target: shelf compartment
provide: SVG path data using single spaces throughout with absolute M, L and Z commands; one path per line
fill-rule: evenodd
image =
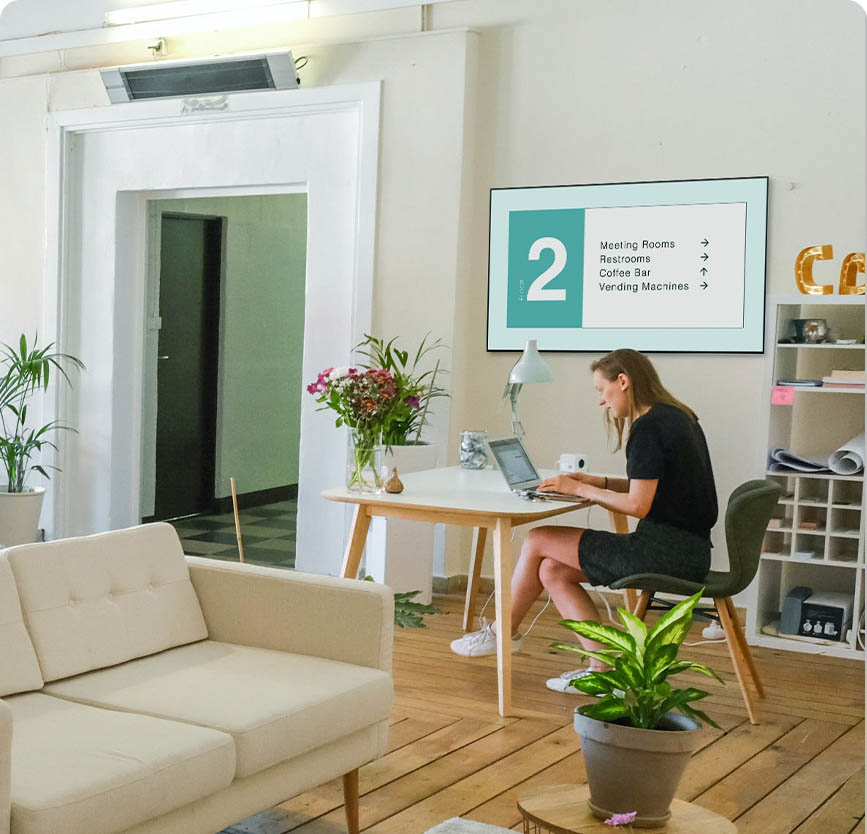
M 796 531 L 792 554 L 793 560 L 816 564 L 823 562 L 825 557 L 825 550 L 826 538 L 823 530 L 820 534 L 801 531 Z
M 831 485 L 830 496 L 831 505 L 836 507 L 851 506 L 853 509 L 860 510 L 862 501 L 863 485 L 863 480 L 857 481 L 839 479 L 834 481 Z
M 790 558 L 792 549 L 792 535 L 791 531 L 786 531 L 768 530 L 765 535 L 763 540 L 761 558 Z
M 828 542 L 827 556 L 829 561 L 838 562 L 854 565 L 859 563 L 859 536 L 853 537 L 831 536 Z

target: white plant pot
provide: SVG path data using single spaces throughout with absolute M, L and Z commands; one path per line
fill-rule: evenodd
M 422 591 L 415 601 L 425 603 L 431 602 L 434 549 L 434 525 L 420 522 L 374 517 L 367 537 L 365 571 L 377 581 L 387 585 L 397 592 Z M 393 467 L 397 469 L 400 476 L 413 472 L 435 468 L 440 450 L 440 445 L 423 443 L 418 445 L 391 447 L 391 451 L 386 451 L 383 458 L 383 471 L 387 470 L 386 478 L 391 476 Z
M 21 493 L 10 493 L 4 486 L 0 491 L 0 546 L 6 547 L 14 545 L 30 543 L 36 541 L 45 488 L 39 487 L 33 488 Z

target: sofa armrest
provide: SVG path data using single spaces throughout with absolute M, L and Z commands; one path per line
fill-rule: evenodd
M 217 641 L 315 656 L 391 671 L 393 631 L 393 593 L 388 587 L 376 583 L 186 556 L 191 579 L 203 611 L 210 638 Z
M 0 700 L 0 834 L 9 834 L 11 823 L 11 753 L 12 731 L 12 711 L 6 703 Z

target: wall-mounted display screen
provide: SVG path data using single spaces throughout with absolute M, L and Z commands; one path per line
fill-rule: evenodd
M 522 350 L 527 339 L 537 339 L 540 350 L 605 352 L 622 346 L 650 352 L 762 353 L 763 347 L 768 177 L 491 189 L 490 214 L 488 322 L 488 350 Z

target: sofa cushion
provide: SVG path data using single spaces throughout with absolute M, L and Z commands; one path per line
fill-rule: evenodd
M 232 735 L 236 743 L 237 777 L 245 777 L 388 718 L 392 699 L 392 678 L 383 671 L 326 659 L 209 641 L 204 641 L 124 664 L 49 684 L 44 691 L 79 702 L 171 719 L 221 730 Z
M 42 676 L 34 649 L 24 624 L 17 590 L 11 569 L 5 554 L 0 554 L 0 648 L 0 697 L 14 693 L 23 692 L 42 688 L 43 683 Z
M 153 524 L 93 536 L 17 546 L 6 551 L 15 578 L 27 627 L 34 646 L 46 682 L 122 662 L 208 637 L 206 627 L 176 531 L 169 524 Z
M 19 834 L 110 834 L 184 806 L 230 785 L 234 778 L 235 754 L 231 737 L 211 729 L 81 705 L 39 693 L 29 693 L 5 698 L 13 714 L 12 769 L 12 831 Z

